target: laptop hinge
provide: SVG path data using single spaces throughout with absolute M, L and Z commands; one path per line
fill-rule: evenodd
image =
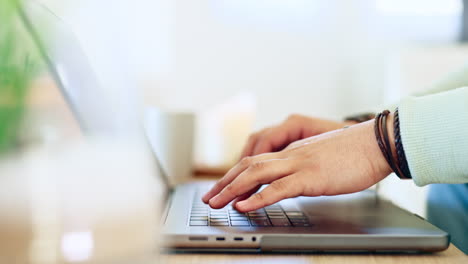
M 173 191 L 171 187 L 171 190 L 168 191 L 167 198 L 165 199 L 166 201 L 161 220 L 161 223 L 165 224 L 167 220 L 169 212 L 169 210 L 172 204 L 173 196 Z

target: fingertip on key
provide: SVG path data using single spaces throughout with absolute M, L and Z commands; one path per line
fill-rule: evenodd
M 214 209 L 218 209 L 219 205 L 218 204 L 219 197 L 218 196 L 220 195 L 217 195 L 213 197 L 208 201 L 209 206 Z
M 240 201 L 236 203 L 235 202 L 235 207 L 238 211 L 245 212 L 247 211 L 248 203 L 247 201 Z
M 209 202 L 209 196 L 207 192 L 205 195 L 203 195 L 202 199 L 201 199 L 203 203 L 208 204 Z
M 202 197 L 202 201 L 206 204 L 209 204 L 209 201 L 213 198 L 214 198 L 215 195 L 213 193 L 213 189 L 211 189 L 205 193 Z

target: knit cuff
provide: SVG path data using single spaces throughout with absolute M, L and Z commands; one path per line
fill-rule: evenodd
M 399 106 L 400 128 L 401 138 L 411 174 L 416 185 L 421 186 L 433 183 L 468 183 L 468 87 L 463 87 L 455 90 L 421 97 L 411 97 L 402 101 Z

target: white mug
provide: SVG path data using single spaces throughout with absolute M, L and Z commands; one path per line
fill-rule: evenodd
M 160 165 L 173 184 L 184 182 L 191 177 L 193 168 L 193 154 L 194 138 L 195 114 L 190 112 L 174 112 L 164 111 L 155 107 L 151 107 L 146 110 L 145 117 L 145 129 L 152 148 Z

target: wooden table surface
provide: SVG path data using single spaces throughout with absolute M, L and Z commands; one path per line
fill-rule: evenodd
M 300 264 L 304 263 L 321 264 L 354 263 L 358 264 L 363 263 L 374 263 L 378 264 L 393 263 L 409 263 L 432 264 L 445 263 L 456 264 L 460 263 L 468 264 L 468 256 L 451 244 L 448 249 L 439 253 L 427 254 L 306 254 L 308 255 L 300 254 L 188 254 L 184 253 L 162 254 L 160 263 L 169 264 L 200 263 L 208 264 L 215 263 L 225 263 L 236 264 L 247 263 L 251 264 L 260 263 L 271 263 Z

